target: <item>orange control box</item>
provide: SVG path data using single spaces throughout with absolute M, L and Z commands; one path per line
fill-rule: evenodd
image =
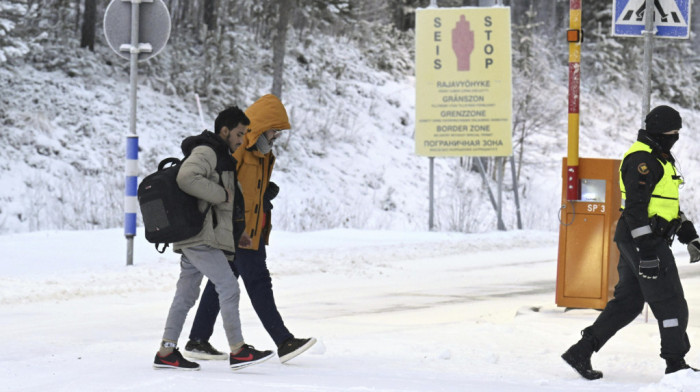
M 562 202 L 557 271 L 556 294 L 556 304 L 561 307 L 603 309 L 608 301 L 613 297 L 614 287 L 618 280 L 617 266 L 619 258 L 619 251 L 613 240 L 616 226 L 620 217 L 621 195 L 619 187 L 619 170 L 620 160 L 584 158 L 579 158 L 580 200 L 567 201 L 567 159 L 564 157 L 562 169 Z

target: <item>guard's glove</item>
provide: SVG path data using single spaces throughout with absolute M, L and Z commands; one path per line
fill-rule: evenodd
M 690 256 L 690 263 L 694 263 L 700 261 L 700 238 L 695 238 L 687 245 L 687 249 Z
M 679 241 L 684 244 L 688 244 L 692 241 L 698 238 L 698 235 L 696 231 L 692 222 L 686 219 L 685 215 L 681 212 L 680 217 L 682 222 L 681 223 L 676 234 Z
M 653 247 L 647 248 L 649 249 L 641 248 L 639 253 L 640 254 L 639 275 L 646 279 L 657 279 L 660 273 L 660 261 L 658 257 L 655 253 Z

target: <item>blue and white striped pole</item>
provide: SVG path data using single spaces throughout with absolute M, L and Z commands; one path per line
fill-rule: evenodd
M 125 220 L 124 233 L 127 240 L 127 265 L 133 265 L 133 239 L 136 234 L 136 225 L 138 205 L 137 195 L 138 181 L 138 135 L 127 135 L 126 144 L 126 170 L 125 193 L 125 202 L 124 206 L 125 216 Z
M 129 134 L 127 134 L 127 154 L 125 196 L 125 236 L 127 240 L 127 266 L 133 265 L 133 249 L 134 237 L 136 233 L 136 214 L 138 206 L 137 198 L 138 154 L 138 138 L 136 130 L 138 73 L 139 39 L 139 7 L 141 0 L 131 0 L 131 29 L 130 44 L 128 47 L 130 54 L 130 125 Z
M 138 186 L 138 138 L 136 130 L 136 123 L 138 75 L 138 61 L 146 60 L 160 52 L 164 47 L 169 37 L 171 25 L 170 16 L 167 7 L 162 0 L 111 0 L 105 11 L 104 22 L 104 33 L 110 48 L 121 57 L 130 59 L 130 106 L 129 131 L 126 137 L 126 175 L 124 211 L 125 215 L 125 236 L 127 240 L 127 265 L 133 265 L 133 239 L 136 234 L 136 223 L 138 208 L 137 190 Z M 144 21 L 140 20 L 140 10 L 144 11 Z M 142 3 L 145 8 L 141 8 Z

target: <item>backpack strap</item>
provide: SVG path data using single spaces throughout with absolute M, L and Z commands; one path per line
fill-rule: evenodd
M 225 189 L 222 178 L 222 171 L 217 165 L 216 169 L 215 169 L 219 176 L 219 184 Z M 212 216 L 213 228 L 215 228 L 218 226 L 218 222 L 217 215 L 213 212 L 212 211 Z M 211 206 L 211 204 L 209 204 L 207 208 L 207 210 L 205 210 L 204 214 L 206 214 Z M 218 162 L 218 158 L 217 156 L 217 160 Z
M 214 145 L 205 142 L 197 145 L 198 146 L 206 146 L 212 149 L 215 153 L 217 161 L 215 168 L 215 170 L 219 176 L 219 184 L 225 188 L 223 183 L 222 174 L 225 168 L 230 168 L 231 163 L 225 161 L 220 159 L 220 153 Z M 163 160 L 159 166 L 159 170 L 161 169 L 161 165 L 168 163 L 173 163 L 177 164 L 182 163 L 176 158 L 169 158 L 164 160 Z M 213 228 L 216 228 L 218 225 L 218 220 L 216 214 L 212 211 L 212 216 Z M 207 207 L 203 213 L 204 216 L 208 213 L 212 206 L 212 204 L 208 203 Z M 189 157 L 188 153 L 182 160 L 182 162 Z M 233 167 L 235 175 L 235 162 Z
M 160 253 L 163 254 L 169 245 L 168 243 L 161 244 L 163 245 L 163 246 L 162 250 L 158 248 L 160 244 L 161 243 L 157 243 L 153 245 L 155 245 L 155 249 Z
M 185 159 L 181 160 L 177 158 L 173 157 L 169 157 L 169 158 L 164 159 L 159 163 L 158 167 L 158 171 L 160 171 L 164 169 L 164 168 L 167 164 L 176 165 L 181 164 L 184 160 Z
M 191 155 L 187 154 L 182 160 L 175 158 L 167 158 L 162 160 L 158 166 L 158 170 L 162 170 L 161 166 L 163 166 L 169 163 L 171 164 L 180 165 Z M 221 177 L 221 173 L 218 166 L 219 158 L 217 155 L 216 160 L 217 164 L 216 171 L 219 175 L 219 183 L 223 184 Z M 202 216 L 206 216 L 211 208 L 211 203 L 207 203 L 207 206 L 202 213 Z M 216 149 L 208 144 L 204 143 L 199 146 L 206 146 L 211 148 L 216 154 Z M 217 224 L 216 219 L 216 215 L 212 213 L 212 219 L 214 222 L 214 228 Z M 161 253 L 165 252 L 165 248 L 163 248 L 163 252 L 158 251 Z M 158 248 L 156 245 L 156 251 Z M 166 246 L 167 249 L 167 243 Z

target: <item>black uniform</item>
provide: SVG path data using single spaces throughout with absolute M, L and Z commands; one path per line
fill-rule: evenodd
M 645 118 L 646 130 L 639 130 L 637 143 L 630 150 L 623 160 L 620 170 L 625 202 L 623 212 L 616 229 L 615 238 L 620 254 L 618 266 L 619 280 L 614 292 L 614 298 L 607 303 L 605 308 L 592 325 L 582 330 L 582 338 L 562 355 L 563 359 L 583 377 L 590 380 L 602 378 L 602 372 L 592 369 L 591 358 L 594 351 L 598 351 L 612 336 L 635 319 L 641 312 L 646 301 L 658 322 L 661 338 L 661 357 L 667 361 L 666 374 L 685 369 L 693 369 L 683 360 L 690 347 L 686 330 L 688 322 L 688 308 L 670 245 L 675 234 L 681 242 L 688 245 L 691 262 L 700 260 L 700 242 L 692 222 L 685 220 L 679 208 L 678 191 L 681 181 L 673 165 L 674 159 L 670 152 L 673 145 L 678 139 L 682 123 L 680 115 L 675 109 L 661 105 L 649 112 Z
M 688 308 L 684 295 L 674 257 L 667 241 L 675 232 L 663 233 L 668 227 L 653 228 L 653 233 L 635 241 L 630 233 L 632 228 L 651 224 L 648 214 L 648 207 L 652 192 L 664 174 L 664 170 L 659 160 L 673 162 L 673 157 L 663 151 L 655 141 L 645 136 L 643 131 L 638 140 L 652 147 L 652 153 L 641 151 L 632 153 L 625 158 L 621 166 L 621 173 L 626 192 L 626 204 L 616 229 L 615 240 L 620 251 L 620 259 L 618 265 L 619 281 L 615 288 L 614 297 L 606 306 L 589 330 L 599 343 L 596 352 L 619 330 L 635 319 L 642 311 L 644 303 L 648 303 L 658 323 L 661 336 L 661 357 L 665 359 L 682 359 L 691 347 L 686 332 L 688 320 Z M 640 252 L 643 248 L 659 257 L 660 265 L 660 273 L 658 279 L 646 279 L 639 275 Z M 645 166 L 647 170 L 638 170 Z

